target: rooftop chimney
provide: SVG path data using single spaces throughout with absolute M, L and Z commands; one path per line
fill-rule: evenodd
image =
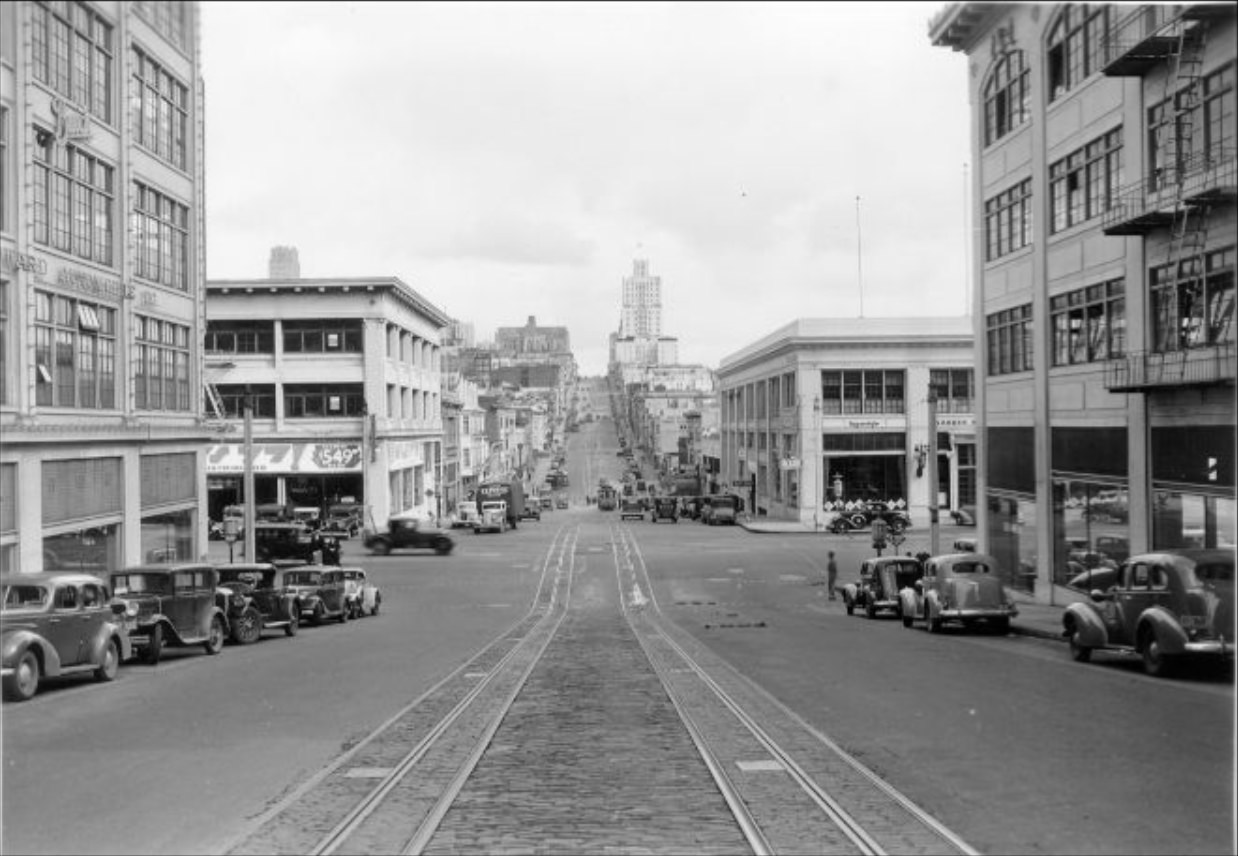
M 300 268 L 297 248 L 293 247 L 277 246 L 271 249 L 269 265 L 269 279 L 300 279 Z

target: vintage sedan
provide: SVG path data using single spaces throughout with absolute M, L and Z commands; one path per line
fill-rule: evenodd
M 351 616 L 349 607 L 345 599 L 346 585 L 338 567 L 329 567 L 318 565 L 307 565 L 281 570 L 280 585 L 286 594 L 294 595 L 300 605 L 300 619 L 309 621 L 316 626 L 331 618 L 335 618 L 341 623 L 347 622 Z
M 862 561 L 859 581 L 844 585 L 842 589 L 844 604 L 848 615 L 852 615 L 856 609 L 863 609 L 867 618 L 875 618 L 879 612 L 892 612 L 897 616 L 902 617 L 902 607 L 899 594 L 903 589 L 913 587 L 923 574 L 923 568 L 919 560 L 911 556 L 896 556 L 872 557 Z
M 903 625 L 910 628 L 916 619 L 922 619 L 928 632 L 939 632 L 946 623 L 957 623 L 967 628 L 982 624 L 1000 633 L 1008 633 L 1011 619 L 1017 616 L 1018 611 L 1001 576 L 999 563 L 990 555 L 973 552 L 963 552 L 930 557 L 925 560 L 923 577 L 912 586 L 901 589 L 900 595 Z
M 296 595 L 276 586 L 277 567 L 269 563 L 230 563 L 215 565 L 218 576 L 217 599 L 228 614 L 232 641 L 238 644 L 249 644 L 258 640 L 265 629 L 283 629 L 286 636 L 296 636 L 300 620 L 300 605 Z
M 152 666 L 158 663 L 166 646 L 185 647 L 201 645 L 207 654 L 214 655 L 220 652 L 229 633 L 229 624 L 226 612 L 216 601 L 218 574 L 211 565 L 194 563 L 175 563 L 136 566 L 113 572 L 110 581 L 114 598 L 125 605 L 124 619 L 136 655 Z
M 0 578 L 0 587 L 3 591 L 3 611 L 0 615 L 2 658 L 0 681 L 5 699 L 23 701 L 35 695 L 43 678 L 89 673 L 98 681 L 112 681 L 117 676 L 120 662 L 131 655 L 131 642 L 118 612 L 123 611 L 123 606 L 113 606 L 106 582 L 98 576 L 71 572 L 50 572 L 30 575 L 5 575 Z
M 1088 662 L 1094 650 L 1111 650 L 1141 655 L 1147 673 L 1156 677 L 1171 674 L 1180 662 L 1190 657 L 1232 661 L 1234 656 L 1235 554 L 1229 550 L 1191 550 L 1144 553 L 1129 557 L 1119 568 L 1117 580 L 1107 591 L 1092 590 L 1089 601 L 1070 603 L 1063 614 L 1063 635 L 1068 638 L 1073 659 Z
M 345 599 L 352 618 L 360 618 L 366 615 L 378 615 L 382 599 L 381 593 L 376 585 L 369 581 L 366 571 L 360 567 L 346 566 L 332 572 L 342 575 L 345 585 Z
M 827 525 L 829 531 L 839 534 L 871 528 L 873 521 L 880 518 L 887 522 L 889 533 L 899 534 L 912 526 L 911 518 L 905 511 L 889 507 L 885 502 L 871 502 L 861 504 L 835 514 Z
M 678 500 L 672 496 L 659 496 L 653 499 L 651 514 L 652 523 L 661 520 L 669 520 L 673 523 L 677 523 L 679 515 L 679 507 Z

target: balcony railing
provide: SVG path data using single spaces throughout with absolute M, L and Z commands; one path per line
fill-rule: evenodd
M 1157 64 L 1166 60 L 1175 50 L 1181 27 L 1186 25 L 1182 5 L 1141 5 L 1118 19 L 1112 27 L 1110 37 L 1103 42 L 1102 72 L 1109 76 L 1141 76 Z
M 1234 147 L 1217 147 L 1206 151 L 1194 153 L 1182 159 L 1178 166 L 1164 170 L 1119 190 L 1115 201 L 1102 217 L 1102 230 L 1109 235 L 1144 234 L 1170 223 L 1180 203 L 1199 204 L 1233 200 L 1238 193 L 1238 160 Z
M 1236 372 L 1235 361 L 1236 351 L 1235 342 L 1231 341 L 1201 348 L 1162 352 L 1138 352 L 1106 363 L 1105 387 L 1114 392 L 1136 392 L 1169 387 L 1205 385 L 1234 382 Z

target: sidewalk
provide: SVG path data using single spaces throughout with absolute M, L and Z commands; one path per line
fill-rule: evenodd
M 1052 595 L 1054 603 L 1050 604 L 1026 592 L 1012 591 L 1012 596 L 1018 607 L 1018 616 L 1011 621 L 1011 631 L 1017 634 L 1053 639 L 1064 642 L 1062 617 L 1065 606 L 1069 603 L 1084 599 L 1085 595 L 1054 585 Z M 741 517 L 738 524 L 747 531 L 760 534 L 804 534 L 824 537 L 831 534 L 824 530 L 816 531 L 812 526 L 796 521 L 757 519 L 745 519 Z

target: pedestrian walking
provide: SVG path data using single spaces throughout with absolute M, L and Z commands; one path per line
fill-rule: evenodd
M 828 552 L 827 573 L 827 582 L 828 596 L 829 600 L 836 600 L 835 588 L 838 570 L 835 558 L 835 554 L 832 550 Z

